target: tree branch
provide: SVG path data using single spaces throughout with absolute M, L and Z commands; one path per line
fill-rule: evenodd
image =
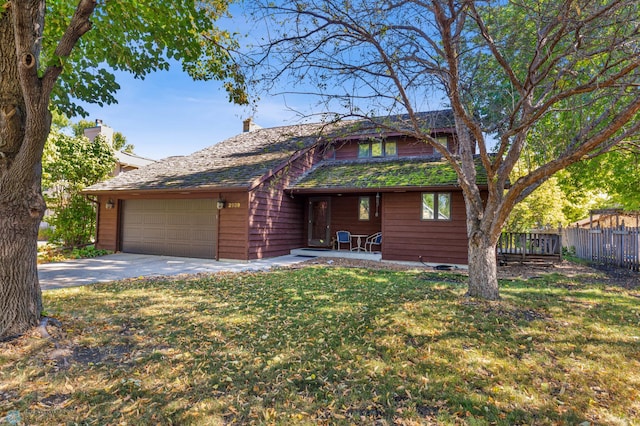
M 93 12 L 96 6 L 96 0 L 80 0 L 75 12 L 68 26 L 60 40 L 55 50 L 55 55 L 59 63 L 49 66 L 46 70 L 42 78 L 43 84 L 43 91 L 48 97 L 62 71 L 64 59 L 69 56 L 80 38 L 91 29 L 92 25 L 89 19 Z

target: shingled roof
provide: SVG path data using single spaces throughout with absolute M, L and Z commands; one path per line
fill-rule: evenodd
M 408 114 L 379 117 L 375 117 L 368 120 L 362 120 L 347 122 L 349 124 L 341 128 L 340 133 L 347 138 L 368 137 L 378 135 L 403 134 L 407 132 L 412 132 L 415 130 Z M 441 131 L 444 129 L 450 129 L 455 127 L 454 116 L 452 110 L 449 109 L 445 110 L 440 110 L 416 113 L 415 117 L 423 133 L 429 133 Z
M 421 158 L 369 161 L 338 161 L 324 162 L 302 177 L 288 189 L 293 192 L 308 192 L 320 190 L 373 190 L 397 188 L 428 188 L 457 186 L 458 182 L 457 176 L 450 164 L 443 160 L 431 157 L 432 158 Z M 477 184 L 482 185 L 487 183 L 486 172 L 478 162 L 477 168 Z
M 114 191 L 163 190 L 195 190 L 251 188 L 258 179 L 268 174 L 291 159 L 296 153 L 308 149 L 322 139 L 341 139 L 351 137 L 362 137 L 387 132 L 386 126 L 401 129 L 405 127 L 406 116 L 399 115 L 375 120 L 378 125 L 365 121 L 344 121 L 332 124 L 318 123 L 259 129 L 251 132 L 245 132 L 187 156 L 171 157 L 130 172 L 124 173 L 114 178 L 88 187 L 83 192 L 91 194 Z M 433 111 L 417 115 L 427 129 L 447 128 L 452 126 L 452 115 L 450 111 Z
M 325 126 L 321 124 L 305 124 L 257 130 L 240 134 L 187 156 L 170 157 L 142 168 L 122 174 L 114 178 L 91 186 L 85 189 L 85 193 L 96 193 L 105 191 L 128 190 L 167 190 L 184 189 L 188 190 L 218 188 L 248 188 L 258 178 L 262 177 L 274 168 L 285 162 L 298 151 L 305 149 L 316 143 Z

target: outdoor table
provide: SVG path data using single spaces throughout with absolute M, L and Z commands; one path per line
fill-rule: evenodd
M 356 243 L 356 247 L 352 248 L 352 251 L 358 251 L 358 252 L 362 251 L 366 251 L 364 246 L 363 243 L 363 238 L 365 242 L 367 236 L 368 238 L 368 234 L 351 234 L 351 239 L 355 238 L 357 240 Z

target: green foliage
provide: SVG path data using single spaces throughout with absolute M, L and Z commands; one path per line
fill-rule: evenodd
M 38 240 L 41 241 L 48 241 L 52 239 L 53 237 L 53 229 L 50 227 L 41 227 L 38 232 Z
M 81 119 L 75 123 L 71 124 L 71 129 L 73 133 L 74 136 L 79 137 L 84 136 L 84 131 L 95 126 L 95 122 L 89 120 Z
M 95 231 L 95 209 L 92 203 L 80 194 L 74 193 L 70 193 L 65 196 L 63 201 L 56 206 L 53 215 L 48 219 L 48 223 L 53 226 L 49 242 L 57 242 L 66 247 L 75 247 L 89 243 L 94 235 Z
M 114 132 L 113 139 L 113 146 L 114 150 L 119 151 L 125 152 L 131 154 L 133 154 L 135 148 L 133 144 L 128 144 L 125 136 L 120 132 Z
M 637 15 L 637 6 L 630 2 L 612 2 L 609 7 L 616 12 L 597 18 L 598 25 L 579 26 L 576 31 L 564 35 L 554 30 L 547 37 L 558 37 L 553 49 L 544 52 L 553 65 L 543 77 L 549 81 L 526 93 L 534 99 L 548 99 L 556 96 L 553 107 L 540 116 L 528 132 L 521 156 L 521 163 L 527 163 L 532 170 L 565 155 L 577 146 L 577 142 L 588 133 L 594 134 L 606 127 L 612 116 L 638 97 L 632 89 L 614 93 L 605 84 L 596 89 L 565 96 L 573 87 L 585 87 L 604 75 L 621 72 L 631 58 L 625 49 L 602 48 L 618 37 L 627 37 L 637 43 L 637 28 L 629 21 L 628 16 Z M 610 141 L 595 149 L 592 153 L 607 152 L 596 159 L 577 162 L 557 174 L 558 180 L 552 184 L 564 192 L 562 211 L 564 218 L 570 222 L 586 218 L 590 209 L 615 206 L 631 209 L 640 208 L 640 154 L 637 149 L 614 149 L 607 153 L 624 129 L 611 136 Z M 513 69 L 519 81 L 524 81 L 529 68 L 539 54 L 530 48 L 547 28 L 540 28 L 540 18 L 562 4 L 551 0 L 542 7 L 538 4 L 522 8 L 521 4 L 509 3 L 499 9 L 490 5 L 482 8 L 482 14 L 493 37 L 500 40 L 501 53 Z M 487 128 L 499 132 L 505 131 L 510 124 L 504 117 L 515 112 L 524 100 L 505 75 L 497 72 L 500 68 L 494 56 L 485 52 L 477 54 L 483 58 L 477 62 L 463 62 L 468 77 L 467 105 L 482 116 Z M 548 198 L 543 192 L 534 191 L 521 205 L 514 208 L 507 227 L 518 228 L 517 224 L 536 222 L 543 216 L 555 215 L 539 212 L 541 198 Z M 575 3 L 569 10 L 569 16 L 577 22 L 600 8 L 599 3 L 579 5 Z M 621 84 L 633 86 L 638 73 L 620 79 Z M 504 23 L 507 16 L 519 26 L 517 31 Z M 636 113 L 636 118 L 630 120 L 630 125 L 640 119 Z M 557 210 L 557 204 L 544 206 Z
M 513 232 L 525 232 L 535 228 L 548 227 L 554 229 L 561 225 L 566 225 L 568 221 L 564 213 L 564 209 L 568 204 L 568 200 L 559 185 L 557 177 L 552 177 L 544 183 L 521 202 L 514 207 L 505 226 L 505 230 Z
M 93 258 L 106 255 L 112 253 L 107 250 L 96 249 L 94 245 L 89 245 L 89 246 L 73 248 L 69 256 L 71 258 L 77 259 L 84 258 Z
M 101 137 L 97 137 L 92 143 L 85 137 L 73 137 L 54 129 L 48 138 L 43 157 L 43 185 L 47 202 L 53 212 L 46 220 L 53 228 L 51 240 L 67 247 L 75 247 L 89 243 L 94 235 L 96 214 L 94 205 L 81 194 L 82 189 L 106 178 L 113 169 L 115 164 L 115 158 L 112 150 Z
M 508 64 L 518 82 L 530 88 L 525 91 L 518 90 L 495 56 L 486 50 L 471 48 L 484 43 L 479 29 L 473 21 L 467 21 L 467 30 L 475 36 L 467 40 L 469 49 L 464 53 L 461 62 L 463 73 L 462 77 L 466 106 L 481 117 L 488 128 L 502 134 L 525 117 L 518 118 L 518 110 L 531 101 L 536 108 L 547 102 L 553 105 L 535 120 L 527 135 L 528 155 L 534 157 L 537 164 L 549 162 L 575 148 L 578 140 L 588 134 L 593 134 L 607 127 L 611 118 L 638 97 L 633 88 L 638 77 L 637 72 L 627 72 L 637 58 L 637 51 L 630 53 L 620 41 L 626 39 L 634 46 L 638 40 L 636 17 L 638 12 L 636 2 L 628 1 L 609 2 L 605 14 L 600 2 L 578 2 L 568 7 L 566 2 L 551 0 L 543 3 L 528 0 L 523 2 L 507 2 L 499 6 L 491 2 L 478 6 L 480 14 L 502 57 Z M 605 80 L 620 72 L 618 84 L 628 86 L 628 90 L 612 90 L 604 84 L 593 90 L 577 90 L 573 93 L 574 88 L 586 89 L 599 79 Z M 610 44 L 619 48 L 605 48 Z M 545 46 L 537 52 L 536 46 Z
M 77 247 L 72 249 L 56 247 L 48 244 L 39 247 L 38 254 L 38 264 L 47 263 L 60 262 L 71 259 L 93 258 L 113 253 L 110 251 L 96 249 L 94 245 L 89 245 L 81 247 Z
M 602 192 L 608 194 L 607 207 L 617 206 L 629 210 L 640 210 L 640 150 L 620 147 L 593 159 L 581 162 L 571 166 L 568 170 L 571 175 L 572 181 L 577 183 L 586 190 Z
M 151 72 L 168 69 L 172 60 L 182 64 L 184 70 L 195 79 L 216 79 L 224 81 L 230 100 L 240 104 L 247 103 L 244 79 L 230 52 L 238 46 L 231 34 L 216 27 L 215 22 L 227 13 L 228 0 L 190 1 L 147 1 L 125 2 L 116 1 L 98 2 L 91 17 L 92 29 L 84 35 L 69 57 L 61 58 L 55 56 L 54 51 L 77 5 L 76 0 L 46 2 L 46 16 L 41 63 L 43 68 L 50 66 L 62 66 L 63 72 L 52 95 L 52 102 L 67 116 L 81 115 L 86 116 L 86 112 L 77 101 L 96 103 L 102 105 L 116 103 L 115 92 L 120 88 L 116 81 L 113 70 L 129 72 L 141 79 Z

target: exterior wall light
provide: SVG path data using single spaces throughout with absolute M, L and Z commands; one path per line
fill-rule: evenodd
M 225 206 L 225 200 L 221 199 L 219 199 L 216 204 L 217 209 L 220 210 L 224 208 Z
M 105 205 L 105 208 L 109 210 L 114 208 L 115 204 L 113 200 L 111 199 L 109 199 Z

